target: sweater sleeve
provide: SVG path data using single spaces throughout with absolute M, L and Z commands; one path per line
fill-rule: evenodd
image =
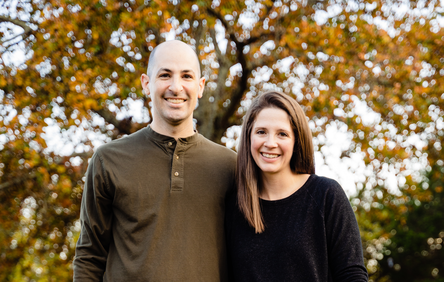
M 234 217 L 235 210 L 237 209 L 236 190 L 233 185 L 232 188 L 228 190 L 225 200 L 225 213 L 224 224 L 225 236 L 227 252 L 227 271 L 228 281 L 234 281 L 234 275 L 232 262 L 231 257 L 232 256 L 230 246 L 232 245 L 231 238 L 232 238 L 233 226 L 235 220 Z
M 363 256 L 361 240 L 358 225 L 353 210 L 347 197 L 341 186 L 334 180 L 326 194 L 325 203 L 325 221 L 327 233 L 328 255 L 329 264 L 334 281 L 348 282 L 349 281 L 368 281 L 368 275 L 363 262 Z
M 87 171 L 80 212 L 81 231 L 79 239 L 76 245 L 76 252 L 73 264 L 74 276 L 74 281 L 102 281 L 105 270 L 109 246 L 112 238 L 112 222 L 113 218 L 112 205 L 112 196 L 110 192 L 102 160 L 98 152 L 96 152 L 90 161 Z

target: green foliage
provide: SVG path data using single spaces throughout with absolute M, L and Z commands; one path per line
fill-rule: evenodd
M 390 239 L 386 240 L 380 252 L 384 254 L 384 258 L 380 261 L 380 276 L 386 275 L 390 277 L 392 281 L 416 281 L 420 282 L 429 281 L 444 281 L 444 251 L 442 247 L 444 238 L 444 223 L 442 219 L 444 215 L 443 183 L 441 175 L 443 169 L 443 165 L 435 165 L 418 188 L 427 195 L 427 199 L 419 201 L 415 195 L 411 195 L 410 200 L 405 205 L 407 211 L 403 214 L 401 219 L 394 219 L 386 228 L 391 231 Z

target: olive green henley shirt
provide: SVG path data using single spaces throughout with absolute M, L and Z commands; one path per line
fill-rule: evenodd
M 79 239 L 77 243 L 74 263 L 74 281 L 226 281 L 226 253 L 224 235 L 224 200 L 227 190 L 234 185 L 236 154 L 231 150 L 208 140 L 198 133 L 186 138 L 175 139 L 154 132 L 149 126 L 137 132 L 99 147 L 91 159 L 87 170 L 80 217 L 82 227 Z

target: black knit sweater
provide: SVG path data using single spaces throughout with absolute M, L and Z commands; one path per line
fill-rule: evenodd
M 291 196 L 277 201 L 260 200 L 265 224 L 265 231 L 260 234 L 255 234 L 254 230 L 245 219 L 237 207 L 235 193 L 231 194 L 227 199 L 226 220 L 226 233 L 231 281 L 303 281 L 314 282 L 339 281 L 343 282 L 352 281 L 368 281 L 367 271 L 364 266 L 361 241 L 357 222 L 349 202 L 343 190 L 337 182 L 327 178 L 311 175 L 305 184 Z

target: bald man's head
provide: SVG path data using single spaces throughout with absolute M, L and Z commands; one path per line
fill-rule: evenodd
M 175 40 L 167 41 L 160 44 L 154 48 L 150 55 L 147 70 L 147 75 L 151 78 L 152 73 L 154 66 L 160 57 L 169 55 L 167 54 L 173 52 L 176 53 L 178 52 L 183 53 L 193 54 L 192 55 L 195 59 L 195 61 L 198 72 L 197 74 L 199 79 L 201 77 L 201 73 L 199 60 L 197 55 L 195 51 L 187 44 L 181 41 Z M 189 66 L 192 67 L 194 66 Z

